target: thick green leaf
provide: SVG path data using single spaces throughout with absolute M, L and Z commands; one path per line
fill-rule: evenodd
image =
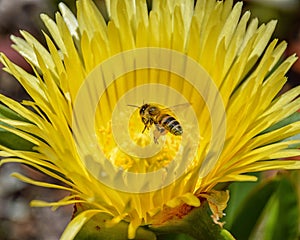
M 273 193 L 275 192 L 279 185 L 279 180 L 273 180 L 271 181 L 265 182 L 261 184 L 252 191 L 243 202 L 239 207 L 234 217 L 230 230 L 233 235 L 238 239 L 249 239 L 251 233 L 254 229 L 261 214 L 268 202 Z
M 211 213 L 208 205 L 205 201 L 199 208 L 195 208 L 192 210 L 184 217 L 170 220 L 162 225 L 156 226 L 140 226 L 137 230 L 135 239 L 144 240 L 206 240 L 210 239 L 227 240 L 234 240 L 231 234 L 225 229 L 224 229 L 212 222 Z M 115 225 L 108 228 L 106 223 L 112 218 L 107 214 L 103 213 L 99 213 L 90 219 L 82 218 L 76 226 L 80 226 L 85 220 L 86 222 L 74 239 L 82 240 L 105 239 L 123 240 L 128 239 L 128 222 L 122 221 Z M 81 206 L 77 206 L 76 216 L 80 216 Z M 92 210 L 87 210 L 88 212 Z
M 233 214 L 233 219 L 230 230 L 237 239 L 254 239 L 274 240 L 289 239 L 291 240 L 298 239 L 299 235 L 299 223 L 300 217 L 298 191 L 299 183 L 295 184 L 289 175 L 282 175 L 266 182 L 264 182 L 256 186 L 244 200 L 239 205 L 235 214 Z
M 277 240 L 284 239 L 288 239 L 292 240 L 294 239 L 298 239 L 299 215 L 299 209 L 297 191 L 295 187 L 290 180 L 290 178 L 284 176 L 281 180 L 280 185 L 276 194 L 276 196 L 279 200 L 279 215 L 277 219 L 279 220 L 279 226 L 277 220 L 275 224 L 274 229 L 270 232 L 273 234 L 272 239 Z
M 298 171 L 292 171 L 290 175 L 292 184 L 293 184 L 295 190 L 295 194 L 297 195 L 298 202 L 297 200 L 298 208 L 298 219 L 295 220 L 298 222 L 298 235 L 297 239 L 300 239 L 300 186 L 300 170 L 296 170 Z
M 106 224 L 107 221 L 111 220 L 111 217 L 107 214 L 103 213 L 99 213 L 86 223 L 76 236 L 74 240 L 88 240 L 105 239 L 124 240 L 128 240 L 128 222 L 122 221 L 115 225 L 111 227 L 107 227 Z M 136 239 L 151 240 L 155 240 L 157 239 L 154 233 L 142 227 L 139 227 L 136 233 Z
M 256 239 L 260 236 L 265 240 L 279 240 L 284 239 L 291 240 L 298 239 L 299 229 L 299 209 L 297 191 L 297 187 L 292 183 L 291 179 L 288 175 L 284 175 L 280 177 L 278 187 L 272 196 L 261 217 L 259 221 L 260 224 L 257 227 L 256 231 L 252 234 L 251 239 Z
M 259 180 L 256 182 L 236 182 L 232 183 L 229 185 L 230 197 L 227 208 L 225 210 L 226 216 L 225 214 L 224 221 L 226 222 L 225 227 L 229 229 L 230 229 L 237 211 L 239 211 L 239 207 L 246 198 L 250 193 L 250 192 L 254 190 L 260 182 L 259 183 Z M 259 179 L 260 179 L 260 177 L 261 173 L 253 173 L 251 174 L 255 176 Z
M 300 112 L 295 112 L 295 113 L 284 119 L 270 127 L 263 131 L 262 134 L 273 131 L 277 129 L 281 128 L 289 124 L 300 121 Z
M 17 150 L 26 150 L 31 151 L 34 145 L 34 144 L 10 132 L 4 129 L 1 129 L 1 126 L 0 127 L 0 145 L 9 148 Z M 28 122 L 28 120 L 24 118 L 15 112 L 5 106 L 0 104 L 0 118 L 3 118 Z M 5 123 L 1 122 L 1 119 L 0 121 L 0 125 L 5 125 L 7 125 Z
M 16 150 L 31 151 L 34 146 L 34 144 L 10 132 L 0 129 L 0 146 L 3 146 L 12 149 Z
M 18 120 L 26 122 L 30 122 L 29 121 L 17 113 L 7 107 L 2 104 L 0 104 L 0 118 L 5 118 L 14 120 Z
M 157 239 L 158 240 L 193 240 L 195 239 L 185 234 L 180 234 L 174 233 L 172 234 L 167 234 L 159 235 Z
M 223 229 L 212 221 L 211 214 L 208 204 L 205 201 L 200 207 L 192 209 L 187 215 L 180 219 L 173 219 L 161 225 L 157 226 L 150 226 L 149 229 L 154 231 L 157 235 L 159 239 L 171 239 L 163 237 L 172 236 L 167 234 L 175 233 L 180 234 L 185 234 L 189 236 L 189 238 L 185 238 L 188 240 L 192 238 L 198 240 L 218 239 L 219 240 L 232 240 L 234 239 L 230 233 L 225 229 Z
M 263 130 L 262 134 L 265 133 L 270 132 L 285 126 L 290 124 L 296 122 L 300 121 L 300 112 L 295 112 L 295 113 L 284 119 L 276 124 L 275 124 L 264 131 Z M 291 137 L 285 140 L 298 140 L 300 139 L 300 135 L 299 134 Z M 290 146 L 288 147 L 293 149 L 300 148 L 300 144 L 295 144 Z

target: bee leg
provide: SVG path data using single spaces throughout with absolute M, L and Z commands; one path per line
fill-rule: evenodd
M 147 126 L 146 124 L 142 132 L 143 134 L 144 132 L 147 128 Z
M 153 135 L 155 144 L 158 144 L 158 140 L 160 136 L 165 135 L 167 132 L 167 130 L 159 125 L 157 124 L 155 124 L 156 127 L 154 131 L 153 130 Z
M 153 121 L 151 120 L 147 120 L 145 117 L 143 120 L 145 126 L 142 132 L 143 134 L 145 130 L 150 128 L 150 127 L 153 123 Z
M 159 131 L 156 131 L 156 128 L 153 133 L 153 137 L 155 145 L 156 144 L 158 144 L 158 140 L 161 135 L 160 135 Z

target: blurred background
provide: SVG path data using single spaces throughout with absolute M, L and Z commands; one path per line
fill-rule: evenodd
M 16 164 L 6 164 L 0 168 L 0 240 L 15 240 L 20 239 L 25 240 L 44 239 L 50 240 L 58 239 L 72 215 L 73 210 L 72 206 L 59 208 L 55 213 L 48 208 L 30 208 L 29 204 L 32 199 L 39 199 L 49 201 L 55 201 L 69 194 L 62 191 L 52 190 L 36 187 L 22 183 L 9 175 L 13 172 L 20 172 L 35 179 L 44 181 L 53 182 L 53 180 L 25 166 Z M 40 29 L 45 29 L 39 17 L 40 13 L 46 13 L 53 18 L 60 0 L 0 0 L 0 52 L 4 53 L 14 62 L 21 66 L 29 72 L 31 72 L 30 67 L 11 47 L 10 35 L 14 35 L 19 36 L 19 29 L 28 31 L 41 42 L 45 43 Z M 244 11 L 249 10 L 252 12 L 252 17 L 257 17 L 261 22 L 266 22 L 272 19 L 278 19 L 278 23 L 274 37 L 287 41 L 289 45 L 286 54 L 287 56 L 293 53 L 297 53 L 300 57 L 300 0 L 249 0 L 244 2 Z M 17 100 L 28 99 L 28 97 L 21 86 L 8 74 L 0 70 L 0 92 Z M 288 75 L 288 82 L 285 87 L 285 90 L 300 84 L 300 61 L 297 61 Z M 75 12 L 75 0 L 66 0 L 65 3 Z M 95 0 L 98 6 L 103 7 L 105 1 L 101 0 Z M 269 173 L 263 177 L 268 178 L 275 173 Z M 249 185 L 249 192 L 255 185 Z M 243 185 L 243 190 L 247 189 L 247 185 Z M 296 187 L 299 182 L 298 177 L 296 181 Z M 234 185 L 233 190 L 240 187 Z M 254 239 L 259 239 L 259 235 L 256 235 Z M 241 199 L 233 200 L 239 202 Z M 300 231 L 300 224 L 297 229 Z M 243 196 L 246 196 L 246 190 Z
M 70 221 L 73 210 L 72 206 L 59 208 L 57 211 L 53 211 L 49 208 L 33 208 L 29 207 L 30 200 L 39 199 L 47 201 L 55 201 L 61 199 L 69 193 L 56 190 L 51 190 L 26 184 L 21 182 L 9 176 L 13 172 L 20 172 L 37 180 L 55 182 L 54 180 L 42 174 L 23 165 L 17 164 L 5 164 L 0 169 L 0 240 L 58 240 L 67 223 Z M 41 42 L 44 43 L 44 39 L 42 34 L 41 29 L 45 29 L 39 17 L 41 13 L 46 13 L 53 18 L 58 9 L 57 6 L 60 1 L 56 0 L 0 0 L 0 52 L 4 52 L 11 60 L 31 73 L 31 68 L 22 57 L 11 48 L 11 44 L 10 35 L 20 36 L 19 30 L 25 30 L 29 32 Z M 29 98 L 18 82 L 11 76 L 0 69 L 0 93 L 11 97 L 19 101 Z M 75 0 L 63 1 L 73 10 L 75 10 Z M 1 69 L 4 67 L 0 64 Z

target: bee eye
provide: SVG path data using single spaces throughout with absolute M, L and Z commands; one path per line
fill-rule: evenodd
M 139 113 L 140 113 L 140 115 L 146 114 L 145 113 L 146 108 L 150 105 L 145 104 L 145 105 L 142 106 Z

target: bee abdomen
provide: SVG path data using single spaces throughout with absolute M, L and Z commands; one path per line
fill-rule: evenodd
M 182 135 L 183 131 L 181 126 L 179 122 L 173 117 L 169 115 L 165 114 L 166 115 L 162 115 L 162 116 L 159 120 L 159 124 L 163 126 L 165 128 L 171 133 L 175 135 Z

